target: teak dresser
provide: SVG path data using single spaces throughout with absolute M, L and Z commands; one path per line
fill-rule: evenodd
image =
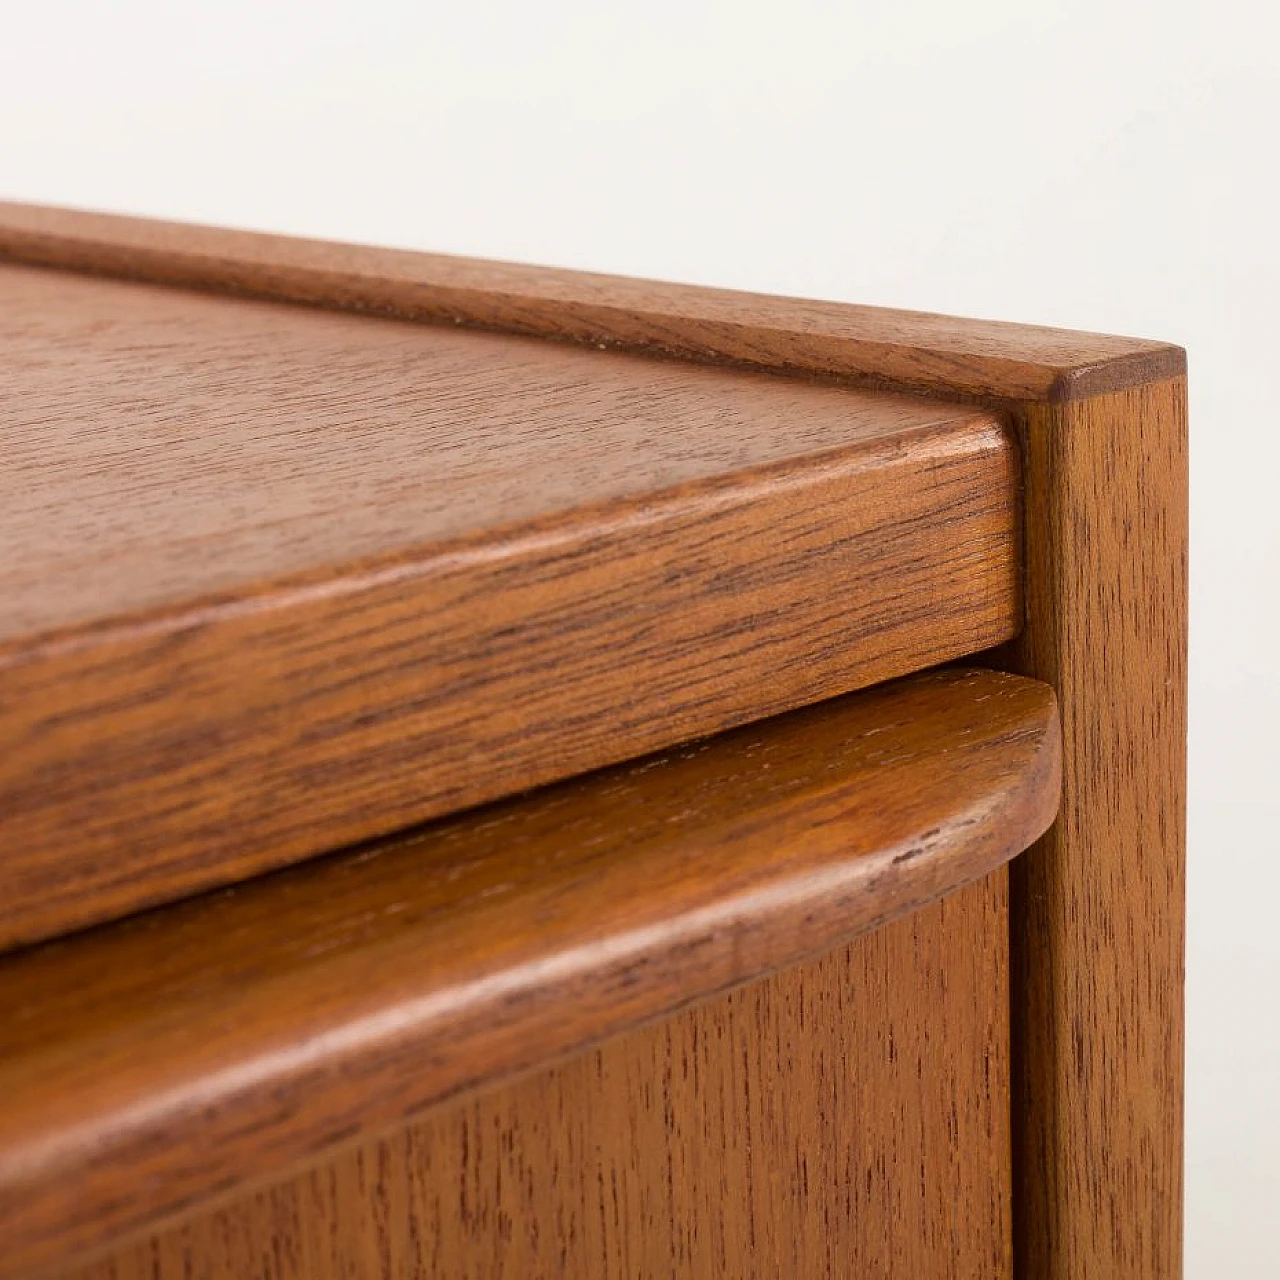
M 1180 1274 L 1187 456 L 1184 353 L 1159 343 L 743 294 L 8 204 L 0 224 L 0 1276 L 117 1280 L 387 1280 L 404 1277 L 963 1277 L 983 1280 L 1172 1280 Z

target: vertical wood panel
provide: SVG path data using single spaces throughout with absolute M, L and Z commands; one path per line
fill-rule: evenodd
M 807 1276 L 1006 1277 L 1010 1274 L 1006 875 L 1003 871 L 827 956 L 608 1043 L 553 1070 L 434 1113 L 408 1130 L 119 1253 L 80 1274 L 82 1280 L 317 1280 L 398 1278 Z
M 1032 406 L 1026 413 L 1028 624 L 1019 646 L 1018 666 L 1055 687 L 1062 707 L 1064 795 L 1058 823 L 1037 847 L 1014 864 L 1012 909 L 1014 994 L 1016 1243 L 1019 1275 L 1026 1280 L 1168 1280 L 1181 1274 L 1187 550 L 1187 432 L 1185 379 L 1179 378 L 1070 404 Z

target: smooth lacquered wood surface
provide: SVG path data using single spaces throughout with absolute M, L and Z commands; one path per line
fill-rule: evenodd
M 32 941 L 522 789 L 973 652 L 1014 633 L 1020 618 L 1017 447 L 1000 420 L 982 410 L 503 336 L 472 333 L 9 266 L 0 268 L 4 472 L 0 473 L 0 842 L 0 945 Z
M 1004 870 L 837 950 L 511 1084 L 444 1107 L 387 1137 L 113 1253 L 75 1275 L 81 1280 L 408 1280 L 412 1277 L 551 1280 L 702 1280 L 711 1276 L 828 1277 L 838 1280 L 883 1276 L 1010 1278 L 1007 918 Z
M 974 880 L 1026 847 L 1049 823 L 1057 807 L 1057 726 L 1053 695 L 1042 685 L 1003 673 L 948 671 L 913 678 L 428 827 L 418 833 L 0 960 L 0 1275 L 52 1261 L 299 1165 L 462 1091 L 491 1083 L 826 949 Z

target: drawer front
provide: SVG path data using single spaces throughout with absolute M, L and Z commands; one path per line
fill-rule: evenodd
M 717 1276 L 967 1278 L 1002 1280 L 1011 1274 L 1006 874 L 1005 869 L 851 944 L 481 1096 L 436 1110 L 431 1117 L 274 1186 L 119 1250 L 95 1265 L 66 1274 L 89 1280 L 343 1280 L 349 1277 L 558 1278 L 569 1280 L 702 1280 Z
M 950 670 L 918 676 L 434 824 L 387 841 L 0 959 L 0 1277 L 16 1277 L 97 1254 L 306 1169 L 381 1169 L 388 1180 L 351 1241 L 386 1227 L 384 1243 L 426 1257 L 418 1212 L 437 1225 L 431 1248 L 478 1248 L 522 1230 L 537 1250 L 558 1234 L 567 1249 L 617 1194 L 607 1247 L 620 1275 L 643 1263 L 661 1275 L 665 1248 L 684 1261 L 721 1195 L 735 1198 L 745 1237 L 699 1243 L 731 1260 L 774 1220 L 781 1249 L 795 1223 L 844 1214 L 833 1241 L 879 1240 L 909 1204 L 924 1248 L 950 1238 L 958 1162 L 979 1161 L 975 1184 L 993 1196 L 1008 1000 L 1003 865 L 1042 832 L 1057 808 L 1059 744 L 1055 700 L 1044 685 L 998 672 Z M 281 1211 L 282 1221 L 346 1222 L 345 1191 L 328 1208 L 310 1201 L 331 1175 L 303 1178 L 305 1209 Z M 392 1161 L 346 1152 L 421 1119 L 426 1128 Z M 983 1249 L 1000 1221 L 982 1203 Z M 997 1136 L 971 1155 L 970 1126 Z M 386 1196 L 404 1210 L 395 1224 L 383 1223 Z M 697 1193 L 711 1208 L 672 1209 Z

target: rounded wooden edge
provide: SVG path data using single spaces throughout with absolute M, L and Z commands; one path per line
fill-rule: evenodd
M 1032 843 L 1057 812 L 1060 758 L 1056 703 L 1048 687 L 1004 673 L 946 670 L 901 681 L 446 820 L 419 832 L 5 958 L 0 970 L 0 1275 L 53 1263 L 284 1174 L 468 1090 L 505 1079 L 835 946 L 982 877 Z

